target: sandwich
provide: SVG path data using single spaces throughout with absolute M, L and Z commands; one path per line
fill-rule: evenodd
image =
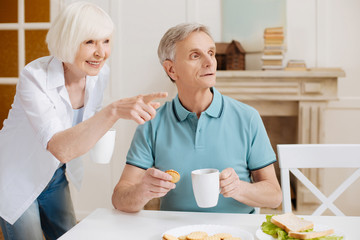
M 314 224 L 310 221 L 297 217 L 297 216 L 290 212 L 291 213 L 287 213 L 280 215 L 276 215 L 271 218 L 271 222 L 282 229 L 283 229 L 287 232 L 300 232 L 314 228 Z
M 319 238 L 324 239 L 328 239 L 325 237 L 334 233 L 334 229 L 329 229 L 318 231 L 313 231 L 314 223 L 312 222 L 298 217 L 292 213 L 285 213 L 287 214 L 275 215 L 272 216 L 270 215 L 267 216 L 267 222 L 262 223 L 262 228 L 263 232 L 273 236 L 278 239 L 315 239 Z M 338 237 L 337 239 L 342 239 L 342 237 Z

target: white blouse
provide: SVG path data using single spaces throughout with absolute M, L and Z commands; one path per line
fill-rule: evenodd
M 0 133 L 0 216 L 8 222 L 12 224 L 21 216 L 46 187 L 60 163 L 50 152 L 46 150 L 48 141 L 56 133 L 72 127 L 73 115 L 73 110 L 65 84 L 63 64 L 56 57 L 47 56 L 36 60 L 28 64 L 21 73 L 17 86 L 15 98 L 8 116 Z M 103 94 L 109 78 L 109 68 L 105 64 L 98 76 L 86 76 L 86 83 L 84 112 L 82 121 L 88 119 L 101 109 Z M 76 187 L 80 189 L 83 173 L 82 161 L 78 158 L 67 163 L 67 175 Z

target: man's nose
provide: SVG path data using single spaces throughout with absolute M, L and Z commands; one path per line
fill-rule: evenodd
M 205 55 L 203 65 L 204 67 L 208 67 L 212 66 L 215 62 L 214 63 L 214 59 L 213 57 L 209 55 Z

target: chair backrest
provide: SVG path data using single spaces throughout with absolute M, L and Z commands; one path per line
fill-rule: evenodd
M 310 190 L 322 203 L 314 212 L 312 215 L 321 215 L 326 209 L 330 209 L 335 215 L 342 216 L 344 215 L 333 203 L 348 187 L 360 177 L 360 144 L 279 144 L 277 148 L 281 178 L 281 183 L 283 194 L 283 212 L 291 212 L 290 179 L 290 172 Z M 331 194 L 327 198 L 298 168 L 357 168 L 357 170 L 351 175 Z

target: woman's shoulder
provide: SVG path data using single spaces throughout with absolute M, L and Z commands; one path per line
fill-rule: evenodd
M 41 79 L 45 78 L 46 80 L 46 77 L 49 71 L 58 72 L 63 72 L 63 69 L 62 62 L 56 58 L 52 56 L 46 56 L 34 60 L 27 64 L 21 72 L 20 79 L 25 78 L 32 78 Z
M 46 69 L 49 64 L 54 60 L 56 61 L 56 59 L 52 56 L 44 56 L 46 57 L 41 57 L 32 61 L 25 66 L 24 69 L 24 70 L 39 69 Z M 60 60 L 59 62 L 61 63 Z
M 35 60 L 27 64 L 21 72 L 18 83 L 18 88 L 21 89 L 36 88 L 40 88 L 45 89 L 47 85 L 47 79 L 51 79 L 58 78 L 61 72 L 63 77 L 63 67 L 62 62 L 54 57 L 50 56 L 45 56 L 47 57 L 42 57 Z M 49 75 L 50 71 L 52 73 Z

